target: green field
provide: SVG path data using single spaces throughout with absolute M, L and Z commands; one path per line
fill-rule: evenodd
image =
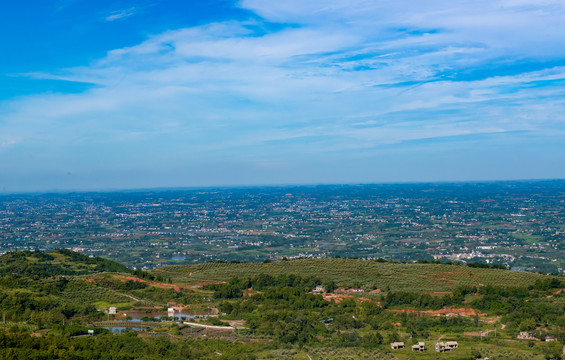
M 263 273 L 271 275 L 288 274 L 297 274 L 303 276 L 317 276 L 324 280 L 332 280 L 341 286 L 351 286 L 357 281 L 365 288 L 378 288 L 382 289 L 391 288 L 397 291 L 450 291 L 458 285 L 468 285 L 525 286 L 532 285 L 538 279 L 545 279 L 547 275 L 528 272 L 491 269 L 472 268 L 464 266 L 452 265 L 424 264 L 383 263 L 372 260 L 337 258 L 327 258 L 325 259 L 304 259 L 266 263 L 206 263 L 195 265 L 170 266 L 157 269 L 153 272 L 167 277 L 171 277 L 174 282 L 191 283 L 228 280 L 232 277 L 242 277 L 255 275 Z

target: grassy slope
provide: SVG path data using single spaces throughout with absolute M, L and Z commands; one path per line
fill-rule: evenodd
M 101 258 L 91 258 L 82 254 L 63 249 L 59 249 L 46 253 L 31 251 L 10 252 L 0 256 L 0 274 L 16 274 L 28 276 L 37 275 L 43 277 L 62 275 L 76 275 L 89 274 L 95 272 L 129 272 L 128 268 L 113 261 Z
M 358 259 L 343 259 L 329 258 L 327 259 L 306 259 L 268 263 L 242 263 L 238 264 L 228 263 L 207 263 L 195 265 L 171 266 L 156 269 L 155 273 L 170 277 L 175 282 L 192 283 L 227 280 L 234 276 L 241 277 L 264 273 L 272 275 L 287 274 L 299 274 L 303 276 L 318 276 L 324 280 L 333 280 L 340 285 L 350 285 L 357 280 L 365 287 L 377 287 L 383 289 L 389 287 L 397 291 L 403 290 L 410 291 L 449 291 L 461 284 L 477 285 L 524 286 L 532 284 L 538 279 L 546 278 L 546 275 L 527 272 L 473 268 L 451 265 L 379 263 L 375 261 Z

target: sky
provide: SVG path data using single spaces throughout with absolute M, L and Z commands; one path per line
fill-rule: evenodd
M 122 189 L 166 187 L 499 180 L 565 178 L 565 3 L 561 0 L 287 0 L 283 1 L 261 0 L 117 0 L 0 1 L 0 192 Z

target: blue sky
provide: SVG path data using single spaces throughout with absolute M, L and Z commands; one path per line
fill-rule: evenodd
M 305 183 L 350 183 L 565 178 L 565 2 L 553 0 L 424 1 L 414 0 L 295 0 L 113 1 L 56 0 L 0 3 L 0 165 L 0 191 L 28 191 Z

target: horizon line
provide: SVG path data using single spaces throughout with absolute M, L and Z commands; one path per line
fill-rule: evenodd
M 0 190 L 0 196 L 13 195 L 34 195 L 92 193 L 117 193 L 150 192 L 192 191 L 201 190 L 217 190 L 240 189 L 265 188 L 315 187 L 330 186 L 372 186 L 395 185 L 422 185 L 441 184 L 445 185 L 454 184 L 502 183 L 529 183 L 556 182 L 565 181 L 565 178 L 529 178 L 527 179 L 501 179 L 463 180 L 446 180 L 424 181 L 398 181 L 376 182 L 361 182 L 357 183 L 353 182 L 335 183 L 291 183 L 269 184 L 250 184 L 246 185 L 240 184 L 186 186 L 162 186 L 150 187 L 128 188 L 110 188 L 68 189 L 33 190 L 13 191 Z

